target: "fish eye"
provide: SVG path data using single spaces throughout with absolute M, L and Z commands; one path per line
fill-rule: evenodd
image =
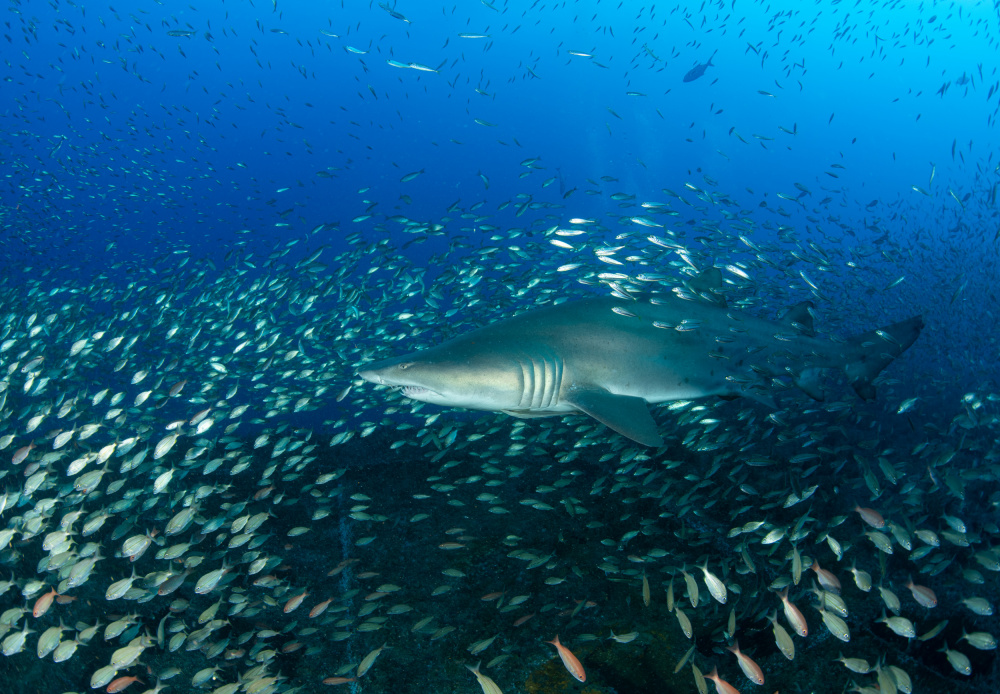
M 405 362 L 407 363 L 403 363 L 399 364 L 397 368 L 401 370 L 404 370 L 408 368 L 414 364 L 414 362 Z

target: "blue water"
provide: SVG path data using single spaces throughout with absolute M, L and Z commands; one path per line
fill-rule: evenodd
M 939 434 L 959 451 L 966 444 L 970 469 L 991 462 L 995 443 L 997 252 L 1000 239 L 998 134 L 1000 2 L 705 2 L 688 6 L 623 2 L 353 2 L 89 3 L 9 1 L 3 22 L 0 123 L 0 277 L 11 327 L 33 313 L 76 317 L 80 334 L 129 326 L 131 309 L 155 327 L 121 375 L 111 362 L 94 364 L 88 383 L 64 372 L 59 387 L 78 386 L 90 398 L 104 379 L 125 389 L 136 366 L 180 357 L 187 367 L 201 359 L 182 347 L 208 304 L 246 307 L 236 326 L 254 336 L 248 300 L 264 293 L 256 281 L 289 280 L 290 296 L 273 300 L 272 315 L 310 363 L 292 365 L 336 374 L 312 402 L 296 410 L 253 402 L 255 419 L 240 432 L 248 441 L 280 422 L 326 441 L 338 431 L 380 425 L 380 434 L 351 442 L 353 465 L 389 460 L 391 443 L 410 435 L 391 424 L 418 421 L 438 410 L 393 413 L 386 422 L 370 391 L 335 400 L 363 361 L 416 348 L 509 314 L 539 295 L 516 292 L 534 278 L 560 298 L 606 293 L 593 273 L 617 269 L 594 261 L 591 247 L 623 245 L 619 258 L 648 247 L 645 236 L 676 231 L 703 264 L 747 263 L 753 282 L 733 285 L 750 312 L 770 317 L 803 298 L 815 301 L 822 333 L 846 336 L 922 313 L 928 327 L 899 365 L 890 367 L 888 400 L 851 421 L 851 442 L 884 432 L 883 447 L 904 451 Z M 989 522 L 991 475 L 975 473 L 966 496 L 932 512 L 968 513 Z M 10 377 L 12 450 L 30 442 L 23 421 L 40 407 Z M 551 231 L 574 218 L 590 219 L 587 250 L 568 251 L 549 244 Z M 161 293 L 187 333 L 176 344 L 165 341 L 148 300 Z M 973 679 L 959 678 L 938 653 L 932 688 L 951 677 L 986 686 L 993 655 L 977 653 Z M 82 690 L 101 657 L 66 665 L 66 687 Z M 189 418 L 194 404 L 168 401 L 157 422 Z M 909 396 L 921 399 L 906 425 L 891 416 Z M 321 267 L 307 276 L 295 266 L 322 246 Z M 504 691 L 523 691 L 526 672 L 506 672 Z M 451 412 L 442 418 L 476 431 L 477 416 Z M 640 269 L 681 278 L 664 253 L 661 266 Z M 250 393 L 253 370 L 227 374 Z M 647 214 L 663 227 L 642 228 L 627 219 Z M 583 261 L 581 273 L 555 273 L 555 266 Z M 683 83 L 684 74 L 713 58 L 697 80 Z M 322 340 L 315 348 L 300 332 L 311 324 Z M 956 550 L 956 566 L 972 566 L 971 550 Z M 418 292 L 400 277 L 425 272 Z M 968 586 L 951 583 L 950 596 L 956 605 Z M 464 670 L 454 675 L 469 692 L 476 684 Z M 972 444 L 959 435 L 973 411 Z M 35 575 L 23 563 L 16 570 L 21 585 Z M 391 316 L 416 312 L 415 329 Z M 319 295 L 311 310 L 298 314 L 311 290 Z M 5 607 L 24 603 L 14 591 L 2 596 Z M 928 463 L 914 463 L 910 474 L 922 479 Z M 740 234 L 764 249 L 760 262 Z M 472 271 L 485 279 L 477 286 L 463 284 Z M 407 465 L 428 466 L 422 450 Z M 996 597 L 995 573 L 982 591 Z M 355 662 L 371 648 L 351 645 Z M 443 299 L 426 300 L 435 281 Z M 992 618 L 975 628 L 996 632 Z

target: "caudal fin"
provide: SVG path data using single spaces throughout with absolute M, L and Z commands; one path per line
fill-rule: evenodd
M 875 391 L 872 381 L 891 361 L 912 345 L 919 335 L 924 325 L 922 317 L 918 315 L 897 323 L 851 338 L 848 342 L 847 362 L 844 368 L 850 382 L 856 392 L 862 398 L 868 400 L 875 398 Z

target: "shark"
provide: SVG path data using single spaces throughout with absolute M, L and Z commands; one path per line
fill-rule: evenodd
M 728 399 L 746 397 L 776 408 L 773 392 L 796 387 L 815 399 L 824 399 L 827 372 L 840 371 L 861 399 L 875 398 L 874 380 L 885 367 L 915 342 L 925 323 L 920 315 L 847 339 L 817 337 L 811 301 L 800 302 L 774 321 L 732 310 L 720 290 L 722 273 L 713 268 L 673 292 L 642 301 L 605 297 L 587 298 L 529 310 L 418 351 L 364 365 L 357 374 L 367 382 L 398 388 L 408 398 L 440 406 L 507 413 L 516 417 L 558 416 L 573 413 L 587 415 L 642 446 L 665 445 L 648 406 L 660 403 L 717 396 Z

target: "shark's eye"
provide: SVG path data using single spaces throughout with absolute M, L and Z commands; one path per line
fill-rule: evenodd
M 403 363 L 399 364 L 397 368 L 401 370 L 404 370 L 408 368 L 413 365 L 413 362 L 406 362 L 408 363 Z

